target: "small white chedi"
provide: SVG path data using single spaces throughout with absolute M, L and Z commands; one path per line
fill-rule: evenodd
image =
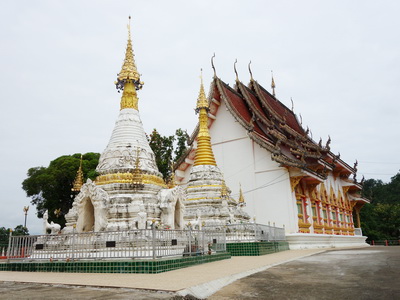
M 186 223 L 190 223 L 196 228 L 200 229 L 203 225 L 208 226 L 219 226 L 231 223 L 231 224 L 243 222 L 247 222 L 250 218 L 248 214 L 243 211 L 244 201 L 242 193 L 240 193 L 239 203 L 230 196 L 230 190 L 226 185 L 222 173 L 218 167 L 215 160 L 211 145 L 211 138 L 208 129 L 208 118 L 209 104 L 204 91 L 203 81 L 201 81 L 199 96 L 197 102 L 196 111 L 199 115 L 199 132 L 197 138 L 197 147 L 195 157 L 194 165 L 191 170 L 189 179 L 186 188 L 185 214 L 184 219 Z

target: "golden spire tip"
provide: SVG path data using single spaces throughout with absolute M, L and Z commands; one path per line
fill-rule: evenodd
M 272 77 L 271 82 L 271 86 L 274 98 L 276 96 L 275 92 L 275 88 L 276 86 L 274 80 L 273 74 L 273 70 L 271 70 L 271 79 Z
M 203 81 L 202 68 L 201 69 L 200 79 L 201 81 L 200 86 L 199 97 L 198 95 L 196 110 L 198 110 L 202 108 L 204 108 L 208 109 L 208 102 L 205 94 Z

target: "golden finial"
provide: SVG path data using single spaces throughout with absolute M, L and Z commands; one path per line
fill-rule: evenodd
M 236 75 L 236 81 L 239 81 L 237 69 L 236 68 L 237 60 L 236 58 L 234 65 L 234 71 Z
M 122 81 L 131 80 L 137 81 L 140 79 L 140 75 L 137 70 L 134 58 L 132 43 L 131 36 L 131 31 L 130 22 L 131 18 L 129 15 L 129 22 L 127 26 L 128 30 L 128 40 L 127 45 L 124 62 L 121 69 L 120 73 L 118 75 L 118 81 Z
M 201 74 L 200 76 L 201 82 L 199 94 L 197 101 L 197 104 L 196 109 L 198 110 L 202 108 L 204 108 L 208 110 L 208 102 L 205 94 L 203 82 L 202 69 L 201 70 Z
M 123 94 L 121 100 L 121 110 L 125 108 L 131 108 L 138 109 L 138 99 L 136 91 L 142 88 L 144 83 L 140 80 L 140 74 L 138 73 L 134 58 L 131 36 L 131 31 L 130 22 L 131 18 L 129 15 L 129 22 L 127 26 L 128 30 L 128 39 L 124 62 L 122 66 L 121 70 L 117 78 L 116 87 L 118 91 L 123 90 Z
M 214 77 L 217 77 L 216 72 L 216 70 L 214 64 L 215 52 L 211 58 L 211 63 L 214 73 Z
M 208 101 L 205 95 L 202 74 L 201 77 L 201 82 L 199 95 L 196 108 L 196 113 L 199 113 L 199 131 L 197 139 L 197 148 L 195 158 L 194 166 L 201 165 L 216 165 L 215 159 L 212 151 L 211 144 L 211 138 L 209 134 L 208 127 L 208 112 L 209 110 Z
M 130 27 L 131 23 L 131 16 L 129 15 L 128 19 L 129 19 L 127 27 L 128 29 L 128 40 L 131 40 L 131 25 Z
M 175 164 L 171 163 L 171 171 L 168 181 L 168 187 L 170 188 L 174 188 L 176 186 L 175 177 L 174 169 L 174 165 Z
M 271 69 L 271 74 L 272 78 L 271 82 L 271 86 L 274 98 L 276 96 L 275 91 L 276 84 L 275 86 L 275 84 L 273 75 L 273 71 Z
M 228 197 L 228 190 L 226 185 L 225 180 L 222 181 L 221 190 L 221 198 L 225 198 Z
M 79 192 L 83 184 L 83 180 L 84 180 L 83 176 L 82 165 L 83 156 L 81 153 L 80 164 L 80 165 L 76 175 L 75 179 L 73 183 L 73 186 L 71 190 L 74 192 Z
M 239 198 L 238 200 L 239 204 L 243 205 L 245 204 L 245 200 L 243 194 L 241 184 L 240 185 L 240 193 Z
M 253 79 L 254 81 L 253 76 L 250 65 L 251 65 L 251 60 L 248 65 L 248 67 L 250 75 L 250 80 L 253 81 Z

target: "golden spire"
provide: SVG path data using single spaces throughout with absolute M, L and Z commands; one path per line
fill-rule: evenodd
M 272 81 L 271 79 L 271 84 L 272 92 L 274 97 L 276 96 L 275 91 L 276 84 L 275 86 L 275 84 L 273 75 L 273 71 L 271 69 Z
M 201 77 L 200 75 L 201 80 L 201 84 L 199 94 L 197 101 L 197 104 L 196 109 L 199 110 L 203 108 L 206 108 L 204 109 L 208 110 L 208 102 L 205 94 L 203 82 L 202 73 L 202 68 L 201 71 Z
M 116 88 L 119 90 L 123 90 L 123 94 L 121 98 L 121 110 L 125 108 L 132 108 L 138 110 L 138 99 L 136 91 L 142 88 L 143 84 L 140 80 L 140 75 L 137 70 L 134 58 L 132 43 L 131 38 L 130 21 L 131 17 L 129 15 L 128 34 L 128 39 L 124 62 L 122 66 L 121 70 L 117 77 Z
M 241 183 L 240 185 L 240 193 L 238 201 L 240 205 L 244 205 L 245 204 L 245 200 L 243 194 L 241 186 Z
M 83 184 L 83 179 L 82 162 L 83 156 L 81 155 L 80 161 L 80 165 L 76 175 L 75 179 L 73 183 L 73 188 L 71 190 L 75 192 L 79 192 Z
M 171 173 L 168 179 L 168 183 L 167 184 L 168 188 L 174 188 L 176 185 L 175 178 L 174 165 L 175 164 L 171 163 Z
M 143 176 L 141 171 L 139 167 L 139 148 L 137 148 L 136 151 L 136 156 L 135 167 L 132 173 L 132 182 L 134 186 L 134 187 L 139 188 L 142 186 L 143 182 Z
M 197 140 L 197 148 L 195 158 L 194 166 L 201 165 L 216 165 L 215 159 L 212 151 L 211 144 L 211 138 L 208 129 L 208 115 L 209 107 L 207 99 L 205 95 L 202 74 L 201 77 L 201 82 L 199 95 L 196 108 L 196 113 L 199 113 L 199 132 Z
M 228 197 L 228 190 L 224 179 L 221 186 L 221 198 L 225 198 Z

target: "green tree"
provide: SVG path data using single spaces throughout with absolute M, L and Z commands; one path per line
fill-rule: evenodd
M 167 180 L 170 175 L 173 150 L 173 143 L 175 139 L 174 135 L 168 136 L 164 136 L 160 135 L 156 129 L 153 130 L 149 137 L 149 144 L 154 153 L 157 166 L 160 172 L 162 173 L 164 180 Z
M 181 129 L 177 129 L 174 135 L 167 136 L 163 136 L 154 128 L 152 132 L 148 138 L 149 144 L 151 148 L 154 153 L 157 166 L 159 170 L 162 174 L 165 181 L 169 180 L 171 174 L 173 163 L 186 151 L 187 137 L 187 133 Z
M 7 247 L 9 239 L 9 237 L 10 229 L 6 229 L 5 227 L 0 227 L 0 250 L 2 250 Z M 1 252 L 0 255 L 1 257 Z
M 22 182 L 22 187 L 25 191 L 28 197 L 31 197 L 31 203 L 36 206 L 38 218 L 42 218 L 45 211 L 48 210 L 49 214 L 49 221 L 53 221 L 63 226 L 65 225 L 64 215 L 68 212 L 72 205 L 75 195 L 71 190 L 77 171 L 79 167 L 81 154 L 61 156 L 50 162 L 49 167 L 36 167 L 28 169 L 27 178 Z M 100 153 L 85 153 L 82 158 L 82 170 L 85 178 L 95 179 L 97 175 L 95 169 L 98 163 Z M 55 209 L 61 209 L 61 214 L 55 215 Z
M 27 228 L 22 225 L 19 225 L 15 227 L 13 231 L 13 235 L 18 236 L 29 235 L 29 232 Z
M 379 180 L 370 179 L 365 181 L 362 192 L 363 196 L 371 200 L 371 204 L 365 204 L 360 214 L 361 216 L 361 226 L 365 235 L 371 240 L 396 239 L 400 238 L 400 172 L 398 174 L 392 177 L 390 183 L 384 183 Z
M 179 128 L 180 129 L 177 129 L 175 133 L 176 139 L 176 143 L 174 153 L 174 157 L 173 159 L 175 164 L 181 156 L 187 151 L 187 144 L 189 137 L 187 132 Z
M 0 227 L 0 256 L 2 256 L 3 249 L 5 251 L 8 246 L 9 239 L 10 233 L 11 228 L 6 229 L 5 227 Z M 28 229 L 22 225 L 19 225 L 15 227 L 12 233 L 12 235 L 17 236 L 25 235 L 29 235 Z

